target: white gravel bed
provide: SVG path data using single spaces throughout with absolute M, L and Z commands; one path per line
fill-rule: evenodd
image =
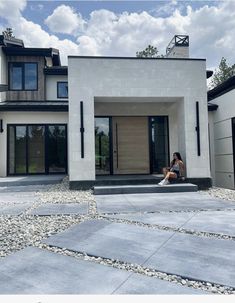
M 214 187 L 212 187 L 207 190 L 201 191 L 199 191 L 200 193 L 209 195 L 215 198 L 219 198 L 220 199 L 234 201 L 235 203 L 235 190 L 228 189 L 224 188 Z
M 4 257 L 10 254 L 26 247 L 40 242 L 41 240 L 66 229 L 75 224 L 77 224 L 85 220 L 86 216 L 68 216 L 64 215 L 56 216 L 36 216 L 22 215 L 20 216 L 0 216 L 0 257 Z
M 46 191 L 38 192 L 37 194 L 39 198 L 42 203 L 70 203 L 68 202 L 76 203 L 87 202 L 91 202 L 95 201 L 95 198 L 92 190 L 70 190 L 69 187 L 69 182 L 68 177 L 65 177 L 61 183 L 56 184 L 49 186 L 48 187 Z
M 177 275 L 173 275 L 158 271 L 154 269 L 145 267 L 137 264 L 128 263 L 117 260 L 100 257 L 89 255 L 85 253 L 77 252 L 72 251 L 65 248 L 60 248 L 42 243 L 38 243 L 36 247 L 67 256 L 73 257 L 84 260 L 90 261 L 104 265 L 109 266 L 120 269 L 141 274 L 155 278 L 159 278 L 159 279 L 179 284 L 186 287 L 190 287 L 195 289 L 199 289 L 217 294 L 235 294 L 235 288 L 230 287 L 212 283 L 201 281 L 196 281 L 189 279 L 185 279 L 182 277 Z

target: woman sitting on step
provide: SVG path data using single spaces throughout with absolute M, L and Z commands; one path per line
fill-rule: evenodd
M 162 185 L 166 185 L 170 183 L 169 180 L 170 179 L 174 179 L 181 178 L 182 180 L 186 179 L 184 177 L 184 164 L 182 160 L 181 156 L 179 152 L 174 152 L 173 155 L 173 159 L 171 162 L 171 163 L 170 167 L 167 167 L 163 168 L 164 178 L 160 183 L 157 184 Z

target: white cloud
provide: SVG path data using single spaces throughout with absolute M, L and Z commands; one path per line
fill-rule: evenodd
M 0 16 L 9 20 L 9 19 L 13 19 L 21 16 L 21 11 L 23 11 L 26 6 L 27 2 L 27 0 L 0 0 Z
M 75 31 L 82 30 L 84 26 L 85 22 L 80 14 L 77 14 L 74 10 L 74 9 L 69 6 L 65 5 L 60 5 L 55 9 L 51 15 L 46 18 L 45 23 L 49 28 L 52 32 L 71 34 Z

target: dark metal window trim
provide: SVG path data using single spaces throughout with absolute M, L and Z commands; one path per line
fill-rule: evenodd
M 8 62 L 8 77 L 9 91 L 38 91 L 38 62 Z M 25 89 L 25 64 L 35 64 L 36 66 L 36 89 Z M 20 66 L 22 69 L 22 89 L 13 89 L 11 86 L 11 70 L 10 68 L 12 64 L 14 64 Z
M 68 81 L 57 81 L 57 98 L 60 99 L 68 99 Z M 61 84 L 65 84 L 63 83 L 67 84 L 67 97 L 63 97 L 59 96 L 59 85 Z
M 41 123 L 31 123 L 27 124 L 7 124 L 7 176 L 37 175 L 48 175 L 63 174 L 67 174 L 68 172 L 68 137 L 67 128 L 68 130 L 67 124 L 63 123 L 47 123 L 49 124 Z M 45 128 L 45 161 L 45 173 L 28 173 L 28 157 L 27 152 L 28 154 L 28 149 L 27 147 L 26 150 L 26 173 L 24 174 L 16 174 L 14 170 L 14 174 L 10 173 L 9 164 L 10 164 L 9 159 L 9 150 L 10 152 L 9 143 L 9 128 L 13 126 L 15 130 L 17 126 L 26 126 L 26 141 L 28 140 L 28 126 L 44 126 Z M 48 139 L 46 136 L 46 132 L 48 132 L 48 127 L 50 126 L 65 126 L 65 137 L 66 143 L 65 158 L 66 156 L 65 163 L 65 172 L 60 172 L 62 173 L 56 172 L 49 172 L 48 167 L 48 163 L 47 150 L 48 152 L 46 145 Z M 26 145 L 28 147 L 28 142 L 26 142 Z M 16 130 L 15 132 L 15 136 L 16 134 Z

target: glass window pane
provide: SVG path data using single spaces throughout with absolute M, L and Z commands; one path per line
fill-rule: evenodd
M 33 125 L 28 127 L 28 173 L 45 173 L 45 145 L 44 126 L 37 125 Z
M 67 147 L 66 134 L 66 130 L 65 126 L 61 125 L 50 125 L 52 126 L 48 126 L 48 156 L 49 172 L 60 173 L 66 172 L 66 151 Z
M 96 174 L 110 174 L 110 143 L 109 122 L 109 118 L 95 118 L 95 149 L 96 169 Z
M 36 90 L 37 88 L 37 64 L 35 63 L 25 63 L 25 87 L 23 87 L 27 90 Z
M 10 174 L 14 174 L 15 172 L 15 128 L 14 126 L 10 126 L 9 129 L 8 137 L 9 147 L 8 155 L 9 163 L 9 172 Z
M 17 90 L 22 90 L 22 77 L 23 73 L 22 70 L 22 66 L 17 65 L 13 64 L 11 64 L 10 67 L 10 89 Z
M 168 166 L 169 156 L 168 135 L 168 121 L 167 117 L 161 116 L 157 117 L 152 117 L 151 120 L 151 145 L 152 151 L 151 149 L 152 157 L 152 165 L 153 173 L 157 173 L 161 174 L 162 172 L 162 168 Z
M 15 173 L 18 174 L 25 174 L 26 172 L 26 126 L 16 126 L 15 143 Z
M 68 98 L 68 83 L 66 82 L 60 82 L 56 83 L 58 84 L 58 98 Z

